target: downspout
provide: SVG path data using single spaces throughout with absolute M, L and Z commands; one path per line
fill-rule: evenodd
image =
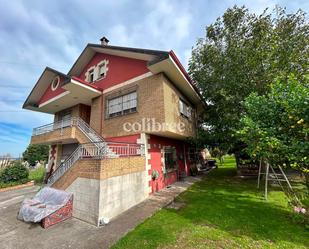
M 103 123 L 102 125 L 103 121 L 103 120 L 105 113 L 103 115 L 103 91 L 101 97 L 100 110 L 101 114 L 100 123 L 100 132 L 99 133 L 102 137 L 102 131 Z

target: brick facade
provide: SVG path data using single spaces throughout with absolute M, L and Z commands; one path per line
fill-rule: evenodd
M 127 157 L 107 159 L 102 160 L 86 159 L 80 160 L 75 163 L 73 167 L 68 170 L 59 180 L 54 183 L 52 187 L 64 190 L 74 182 L 78 177 L 90 179 L 94 179 L 101 180 L 113 177 L 139 172 L 145 171 L 145 158 L 141 156 L 133 156 L 131 157 Z
M 125 86 L 103 94 L 102 96 L 92 100 L 90 126 L 104 137 L 114 137 L 131 135 L 136 133 L 136 131 L 132 131 L 128 132 L 123 129 L 123 125 L 128 122 L 130 123 L 139 122 L 141 123 L 143 118 L 148 119 L 154 119 L 160 123 L 176 123 L 183 122 L 185 126 L 184 132 L 180 133 L 174 129 L 170 129 L 164 132 L 152 132 L 153 134 L 169 136 L 182 139 L 195 136 L 195 126 L 196 120 L 194 116 L 190 121 L 180 115 L 179 108 L 179 97 L 185 98 L 172 84 L 163 74 L 158 74 L 138 81 Z M 129 89 L 136 89 L 137 93 L 137 112 L 117 117 L 107 118 L 105 114 L 106 110 L 107 99 L 111 96 L 120 95 Z

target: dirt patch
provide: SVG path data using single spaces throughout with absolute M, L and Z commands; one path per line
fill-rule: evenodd
M 173 200 L 173 202 L 167 205 L 166 208 L 170 209 L 179 210 L 187 205 L 183 202 L 174 202 Z

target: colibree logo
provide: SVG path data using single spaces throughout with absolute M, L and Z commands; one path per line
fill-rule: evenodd
M 132 122 L 127 122 L 123 124 L 123 130 L 127 132 L 156 132 L 169 131 L 171 130 L 176 131 L 181 133 L 185 131 L 185 125 L 183 122 L 173 123 L 168 123 L 162 122 L 164 123 L 157 122 L 155 118 L 144 118 L 140 121 L 138 121 L 131 123 Z

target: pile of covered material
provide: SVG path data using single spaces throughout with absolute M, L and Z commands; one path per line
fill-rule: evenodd
M 50 216 L 65 207 L 66 213 L 61 215 L 61 213 L 57 215 L 59 221 L 63 220 L 64 216 L 72 216 L 72 208 L 73 194 L 60 190 L 48 187 L 45 187 L 36 194 L 32 199 L 26 198 L 22 203 L 22 205 L 18 215 L 18 219 L 28 222 L 40 222 L 45 218 Z M 67 209 L 68 203 L 71 205 Z M 66 212 L 70 212 L 69 214 Z

